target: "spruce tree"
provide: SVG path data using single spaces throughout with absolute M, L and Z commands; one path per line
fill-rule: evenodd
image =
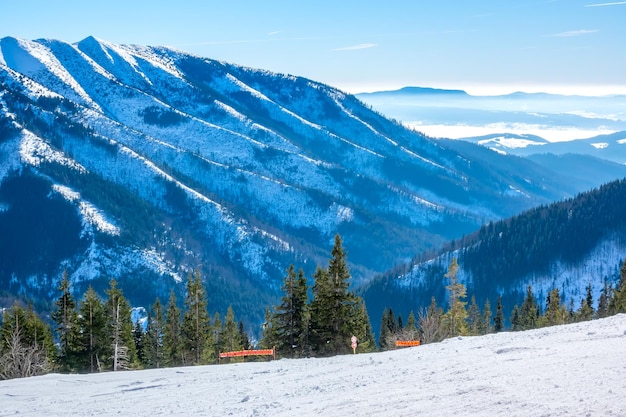
M 57 289 L 62 293 L 55 303 L 56 307 L 52 314 L 52 318 L 56 325 L 56 331 L 59 343 L 57 363 L 61 371 L 67 372 L 76 370 L 78 363 L 78 357 L 80 350 L 80 330 L 78 320 L 77 305 L 70 291 L 70 285 L 67 271 L 63 271 L 62 279 Z
M 13 378 L 26 377 L 45 374 L 52 369 L 54 358 L 56 353 L 51 330 L 29 306 L 27 310 L 15 303 L 10 309 L 4 311 L 2 323 L 0 330 L 0 380 Z
M 483 309 L 483 313 L 481 317 L 479 329 L 479 334 L 485 335 L 490 333 L 494 330 L 491 322 L 492 318 L 491 304 L 488 298 L 485 302 Z
M 304 274 L 301 269 L 297 276 L 293 265 L 290 265 L 284 278 L 284 283 L 282 289 L 284 293 L 281 304 L 276 307 L 274 320 L 277 352 L 282 356 L 293 357 L 299 357 L 306 353 L 306 337 L 308 324 L 307 299 L 307 294 L 308 290 Z
M 363 352 L 361 353 L 376 351 L 376 343 L 368 313 L 364 302 L 361 297 L 356 297 L 355 303 L 351 305 L 351 311 L 348 320 L 350 324 L 349 326 L 352 330 L 352 335 L 356 337 L 358 345 L 357 352 Z
M 187 293 L 185 301 L 185 310 L 182 325 L 181 332 L 185 356 L 185 364 L 201 364 L 206 354 L 206 349 L 213 350 L 212 345 L 210 343 L 210 319 L 207 308 L 207 296 L 201 281 L 199 272 L 195 271 L 193 275 L 190 273 L 188 277 L 187 289 Z
M 276 330 L 276 326 L 274 322 L 274 316 L 270 308 L 266 308 L 264 316 L 264 321 L 262 325 L 262 334 L 260 342 L 260 346 L 263 348 L 268 349 L 276 348 L 275 347 L 277 343 Z
M 152 307 L 152 312 L 148 314 L 148 321 L 146 329 L 146 334 L 144 348 L 145 366 L 152 368 L 159 368 L 163 366 L 164 360 L 163 341 L 165 326 L 163 308 L 158 297 Z
M 389 310 L 385 307 L 382 314 L 379 335 L 379 345 L 381 350 L 385 350 L 390 349 L 389 342 L 393 336 L 389 327 Z
M 179 366 L 183 364 L 183 349 L 181 337 L 181 310 L 178 306 L 175 294 L 172 290 L 170 294 L 167 308 L 163 334 L 163 360 L 165 366 Z
M 220 334 L 220 342 L 219 347 L 221 352 L 229 352 L 243 350 L 243 344 L 232 306 L 229 306 L 227 310 L 223 327 Z
M 522 327 L 520 319 L 520 313 L 519 306 L 515 305 L 512 311 L 511 320 L 510 318 L 511 326 L 511 330 L 514 331 L 518 331 L 523 330 Z
M 608 311 L 609 315 L 613 315 L 621 313 L 626 313 L 626 259 L 622 264 L 620 270 L 620 278 L 618 283 L 613 291 L 612 296 L 609 301 L 608 307 Z
M 103 369 L 103 365 L 102 361 L 109 356 L 111 350 L 107 334 L 107 327 L 104 307 L 100 298 L 93 288 L 90 286 L 84 296 L 79 309 L 79 319 L 78 321 L 81 332 L 81 340 L 80 344 L 82 348 L 79 370 L 86 370 L 90 372 L 99 371 Z
M 457 276 L 459 268 L 456 258 L 453 258 L 448 268 L 448 271 L 445 275 L 449 283 L 446 287 L 448 294 L 449 309 L 444 315 L 444 321 L 447 327 L 447 331 L 451 336 L 464 335 L 468 334 L 467 324 L 466 320 L 468 315 L 466 308 L 467 302 L 463 301 L 466 296 L 466 289 L 464 285 L 458 282 Z
M 469 335 L 473 335 L 475 336 L 481 334 L 481 313 L 476 301 L 475 295 L 472 295 L 470 303 L 468 310 L 467 325 Z
M 111 345 L 111 366 L 113 371 L 128 369 L 135 364 L 136 358 L 136 347 L 134 342 L 133 331 L 134 327 L 131 317 L 131 306 L 123 295 L 122 290 L 118 288 L 116 280 L 111 279 L 109 288 L 106 292 L 108 297 L 104 305 L 104 309 L 107 322 L 107 331 Z
M 496 333 L 504 330 L 504 318 L 502 302 L 501 296 L 498 296 L 497 301 L 496 314 L 494 318 L 494 330 Z
M 519 329 L 515 330 L 528 330 L 536 328 L 538 324 L 539 312 L 539 308 L 537 304 L 536 299 L 532 291 L 532 286 L 528 284 L 526 296 L 519 311 Z
M 326 355 L 331 353 L 329 345 L 333 337 L 333 331 L 332 296 L 330 282 L 328 272 L 324 269 L 318 266 L 314 275 L 314 285 L 312 289 L 313 298 L 310 304 L 310 340 L 313 351 L 319 355 Z
M 596 318 L 603 318 L 608 317 L 609 313 L 609 304 L 612 297 L 613 291 L 612 285 L 607 281 L 605 279 L 604 285 L 598 300 L 598 305 L 596 313 Z

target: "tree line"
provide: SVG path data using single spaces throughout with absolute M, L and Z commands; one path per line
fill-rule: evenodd
M 468 307 L 465 286 L 457 280 L 458 265 L 455 257 L 451 262 L 444 277 L 449 281 L 446 287 L 448 306 L 447 310 L 437 304 L 434 296 L 429 307 L 420 309 L 417 318 L 412 310 L 409 315 L 405 325 L 400 315 L 397 320 L 391 308 L 384 310 L 380 330 L 379 343 L 382 350 L 394 348 L 396 340 L 418 340 L 422 343 L 438 342 L 450 337 L 459 336 L 476 336 L 505 330 L 505 318 L 503 312 L 502 298 L 498 296 L 494 315 L 489 299 L 486 299 L 482 312 L 473 295 Z M 597 302 L 593 299 L 593 290 L 590 284 L 586 288 L 586 294 L 576 306 L 572 298 L 568 306 L 563 302 L 558 288 L 552 289 L 547 295 L 544 307 L 534 293 L 531 285 L 527 286 L 525 297 L 521 305 L 514 305 L 509 319 L 511 331 L 521 331 L 550 326 L 592 320 L 626 312 L 626 259 L 620 267 L 620 278 L 616 286 L 606 281 Z
M 458 266 L 456 258 L 452 260 L 444 277 L 447 281 L 447 309 L 437 305 L 434 296 L 429 306 L 409 315 L 406 323 L 389 308 L 384 310 L 377 346 L 364 301 L 349 289 L 350 272 L 340 235 L 336 235 L 328 266 L 318 266 L 313 276 L 313 285 L 309 287 L 303 271 L 290 265 L 284 277 L 280 304 L 266 310 L 261 339 L 256 344 L 250 341 L 242 322 L 237 322 L 231 306 L 222 320 L 218 312 L 210 318 L 206 291 L 198 271 L 188 274 L 184 304 L 182 309 L 172 291 L 166 306 L 157 298 L 149 310 L 145 324 L 131 317 L 131 307 L 115 280 L 111 280 L 103 300 L 91 286 L 78 303 L 72 295 L 67 272 L 63 274 L 58 290 L 60 294 L 51 317 L 54 326 L 49 326 L 29 306 L 25 308 L 17 304 L 4 311 L 0 334 L 0 379 L 39 375 L 50 371 L 67 372 L 90 372 L 209 364 L 217 361 L 220 352 L 255 348 L 275 348 L 276 356 L 293 358 L 351 353 L 351 339 L 356 336 L 359 352 L 392 349 L 398 340 L 418 340 L 422 343 L 434 343 L 457 335 L 479 335 L 506 330 L 502 302 L 498 296 L 494 314 L 488 299 L 481 310 L 473 296 L 468 306 L 466 288 L 457 278 Z M 571 302 L 568 307 L 562 303 L 558 289 L 550 290 L 543 310 L 529 285 L 523 304 L 513 307 L 510 330 L 517 331 L 604 317 L 626 311 L 626 261 L 620 267 L 620 279 L 616 286 L 606 283 L 595 308 L 591 285 L 577 308 Z

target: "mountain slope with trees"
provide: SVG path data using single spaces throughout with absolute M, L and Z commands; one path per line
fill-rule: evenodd
M 9 37 L 0 40 L 0 228 L 0 291 L 8 297 L 29 296 L 37 309 L 50 310 L 54 292 L 65 270 L 76 294 L 84 294 L 90 286 L 102 297 L 113 277 L 133 305 L 150 305 L 156 297 L 166 300 L 171 290 L 183 301 L 185 275 L 198 269 L 210 296 L 210 308 L 224 313 L 230 305 L 250 322 L 262 322 L 263 308 L 278 299 L 282 275 L 289 264 L 301 264 L 307 277 L 313 276 L 316 265 L 324 263 L 325 249 L 339 232 L 350 255 L 350 271 L 357 284 L 423 251 L 476 230 L 482 224 L 518 213 L 524 209 L 568 197 L 581 190 L 564 175 L 521 158 L 492 154 L 478 158 L 412 131 L 372 110 L 353 96 L 309 79 L 242 67 L 160 47 L 117 45 L 91 37 L 74 44 L 48 39 L 31 41 Z
M 381 312 L 389 306 L 395 306 L 394 310 L 406 316 L 409 311 L 428 306 L 433 296 L 439 305 L 447 303 L 444 276 L 452 259 L 458 259 L 458 279 L 466 285 L 468 295 L 474 295 L 481 306 L 488 299 L 493 306 L 498 298 L 506 308 L 505 317 L 509 316 L 514 305 L 521 305 L 530 284 L 538 299 L 545 300 L 553 289 L 559 289 L 561 302 L 566 305 L 573 303 L 577 306 L 590 288 L 593 300 L 598 300 L 606 285 L 617 282 L 621 265 L 626 253 L 626 180 L 618 180 L 561 202 L 540 206 L 507 219 L 486 224 L 476 232 L 450 242 L 439 253 L 423 253 L 411 263 L 389 271 L 362 288 L 363 297 L 372 311 Z

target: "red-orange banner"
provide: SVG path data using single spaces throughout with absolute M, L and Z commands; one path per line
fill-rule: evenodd
M 396 347 L 405 347 L 418 346 L 420 345 L 420 341 L 418 340 L 414 340 L 412 341 L 396 341 L 395 343 Z
M 223 352 L 219 354 L 220 358 L 238 357 L 247 356 L 264 356 L 262 355 L 274 356 L 274 349 L 261 349 L 259 350 L 246 350 L 227 352 Z

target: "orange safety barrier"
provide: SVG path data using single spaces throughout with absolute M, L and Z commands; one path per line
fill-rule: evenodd
M 420 345 L 420 341 L 418 340 L 414 340 L 412 341 L 396 341 L 395 344 L 396 347 L 407 347 L 418 346 Z
M 275 360 L 275 349 L 260 349 L 256 350 L 246 350 L 226 352 L 220 352 L 219 357 L 220 359 L 223 358 L 241 357 L 250 356 L 272 356 Z

